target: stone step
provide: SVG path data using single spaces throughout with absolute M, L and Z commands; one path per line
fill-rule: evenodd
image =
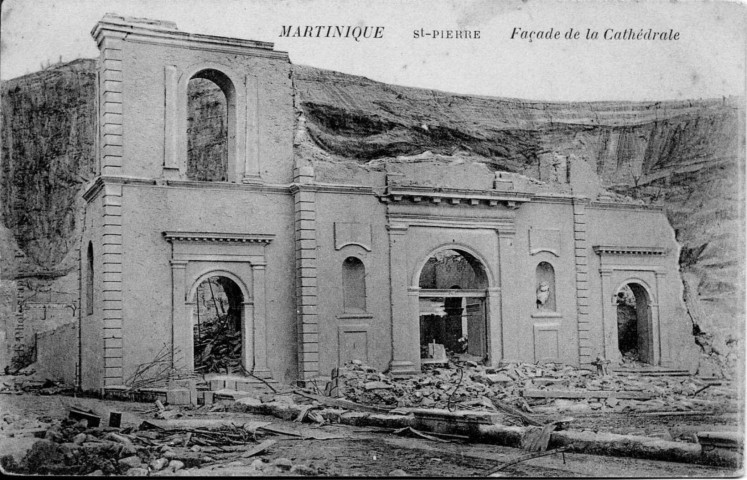
M 206 375 L 204 380 L 209 390 L 215 392 L 222 390 L 229 390 L 243 392 L 247 392 L 259 394 L 264 393 L 272 393 L 272 389 L 268 385 L 275 387 L 280 384 L 272 379 L 261 380 L 253 377 L 249 377 L 230 375 Z

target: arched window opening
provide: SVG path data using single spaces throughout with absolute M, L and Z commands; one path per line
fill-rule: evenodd
M 345 312 L 364 312 L 366 308 L 365 275 L 365 267 L 361 260 L 355 257 L 349 257 L 344 260 L 342 271 L 343 293 L 343 308 Z
M 221 276 L 212 276 L 205 280 L 197 287 L 194 302 L 193 324 L 194 346 L 194 370 L 199 373 L 239 373 L 242 367 L 241 360 L 245 342 L 242 325 L 244 299 L 240 288 L 232 279 Z
M 419 278 L 420 296 L 420 333 L 421 363 L 426 364 L 437 364 L 446 362 L 447 352 L 472 355 L 479 360 L 484 359 L 487 353 L 487 330 L 485 310 L 485 300 L 488 284 L 486 270 L 481 262 L 467 252 L 459 250 L 445 250 L 435 254 L 426 261 Z
M 540 262 L 536 268 L 536 308 L 541 311 L 556 312 L 555 282 L 555 274 L 554 269 L 550 263 L 546 262 Z
M 85 289 L 86 295 L 86 315 L 93 315 L 94 311 L 94 260 L 93 247 L 90 241 L 87 248 L 86 279 Z
M 206 181 L 228 181 L 231 144 L 231 139 L 235 137 L 234 126 L 230 116 L 233 109 L 234 91 L 233 86 L 226 75 L 215 70 L 204 70 L 194 75 L 189 81 L 187 87 L 187 177 L 193 180 Z
M 618 338 L 618 347 L 624 362 L 639 362 L 650 363 L 653 359 L 653 344 L 651 340 L 649 302 L 648 293 L 644 287 L 636 283 L 628 283 L 620 288 L 616 294 Z
M 483 266 L 481 262 L 468 253 L 455 250 L 446 250 L 437 253 L 428 259 L 421 272 L 419 282 L 420 288 L 431 289 L 448 289 L 453 285 L 459 286 L 464 289 L 482 289 L 487 288 L 487 277 Z

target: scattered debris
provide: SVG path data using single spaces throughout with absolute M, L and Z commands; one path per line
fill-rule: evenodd
M 231 315 L 223 314 L 214 319 L 202 322 L 195 337 L 194 346 L 195 370 L 199 373 L 229 373 L 238 372 L 242 369 L 241 362 L 241 331 L 234 329 Z
M 86 420 L 88 428 L 94 428 L 99 426 L 101 419 L 102 418 L 97 415 L 91 410 L 86 411 L 81 409 L 77 407 L 71 407 L 68 418 L 79 421 L 82 420 Z
M 250 449 L 240 456 L 243 458 L 248 458 L 259 454 L 265 451 L 277 443 L 275 440 L 266 440 L 258 445 Z
M 506 415 L 507 424 L 537 426 L 543 426 L 561 411 L 582 413 L 597 412 L 627 413 L 668 411 L 677 412 L 697 411 L 703 412 L 716 406 L 707 400 L 692 400 L 694 396 L 715 383 L 692 376 L 682 376 L 680 370 L 673 370 L 674 375 L 668 377 L 666 369 L 633 362 L 624 363 L 621 367 L 607 370 L 607 360 L 602 360 L 602 374 L 598 376 L 593 371 L 558 363 L 530 364 L 514 363 L 493 367 L 481 365 L 468 355 L 451 353 L 447 367 L 424 366 L 423 374 L 396 379 L 358 361 L 351 362 L 339 368 L 337 374 L 337 389 L 342 397 L 359 405 L 381 408 L 396 412 L 395 408 L 421 408 L 498 411 Z M 738 409 L 738 403 L 733 390 L 726 385 L 712 393 L 718 404 L 728 404 Z M 333 399 L 328 398 L 323 401 L 330 406 Z M 337 403 L 339 407 L 354 409 L 350 406 Z
M 505 463 L 499 467 L 491 470 L 486 473 L 485 476 L 502 476 L 500 475 L 496 475 L 499 471 L 503 470 L 508 467 L 522 462 L 528 460 L 558 453 L 563 453 L 574 448 L 573 444 L 543 452 L 534 453 L 525 455 L 518 458 L 512 461 Z M 565 455 L 563 458 L 565 464 Z

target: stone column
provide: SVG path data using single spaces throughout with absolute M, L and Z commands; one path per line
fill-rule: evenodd
M 187 316 L 186 280 L 186 271 L 187 261 L 171 260 L 172 276 L 172 367 L 178 369 L 185 369 L 190 371 L 194 369 L 193 348 L 193 340 L 192 321 Z
M 492 287 L 487 289 L 486 307 L 488 334 L 488 348 L 490 364 L 494 366 L 498 365 L 503 358 L 503 339 L 501 311 L 501 289 L 498 287 Z
M 267 358 L 266 319 L 266 298 L 265 294 L 266 290 L 265 269 L 265 264 L 252 264 L 252 280 L 254 307 L 253 311 L 254 315 L 253 325 L 254 329 L 254 374 L 259 377 L 264 378 L 271 378 L 271 374 L 268 367 Z
M 407 375 L 419 373 L 420 369 L 419 312 L 419 287 L 408 287 L 409 281 L 407 269 L 406 225 L 389 225 L 390 259 L 391 305 L 392 331 L 392 359 L 390 363 L 390 370 L 393 375 Z

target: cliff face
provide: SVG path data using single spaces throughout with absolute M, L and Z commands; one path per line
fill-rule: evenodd
M 43 273 L 51 277 L 64 275 L 78 266 L 64 260 L 70 250 L 75 247 L 81 206 L 78 200 L 79 188 L 94 174 L 95 108 L 95 62 L 88 60 L 81 60 L 6 82 L 2 90 L 2 156 L 0 184 L 3 226 L 11 231 L 16 245 L 24 257 L 24 265 L 9 264 L 6 254 L 2 265 L 4 275 Z
M 744 132 L 742 99 L 671 102 L 644 102 L 548 103 L 461 95 L 382 84 L 363 78 L 301 66 L 294 66 L 295 99 L 303 119 L 298 125 L 313 142 L 313 154 L 332 160 L 340 171 L 353 167 L 375 168 L 400 156 L 426 156 L 428 161 L 450 163 L 457 159 L 480 163 L 492 170 L 514 172 L 546 182 L 563 183 L 564 166 L 585 162 L 609 190 L 664 206 L 683 246 L 682 263 L 688 308 L 699 328 L 719 333 L 724 342 L 741 330 L 743 292 L 742 225 Z M 95 60 L 80 60 L 6 82 L 2 88 L 2 124 L 0 266 L 5 284 L 29 283 L 27 296 L 37 293 L 39 281 L 48 289 L 76 296 L 77 252 L 82 205 L 79 188 L 94 174 Z M 202 133 L 190 137 L 190 171 L 193 177 L 219 179 L 226 154 L 217 136 L 226 136 L 219 89 L 194 91 L 190 128 Z M 305 155 L 311 151 L 301 149 L 297 154 Z M 13 321 L 6 320 L 6 333 Z

